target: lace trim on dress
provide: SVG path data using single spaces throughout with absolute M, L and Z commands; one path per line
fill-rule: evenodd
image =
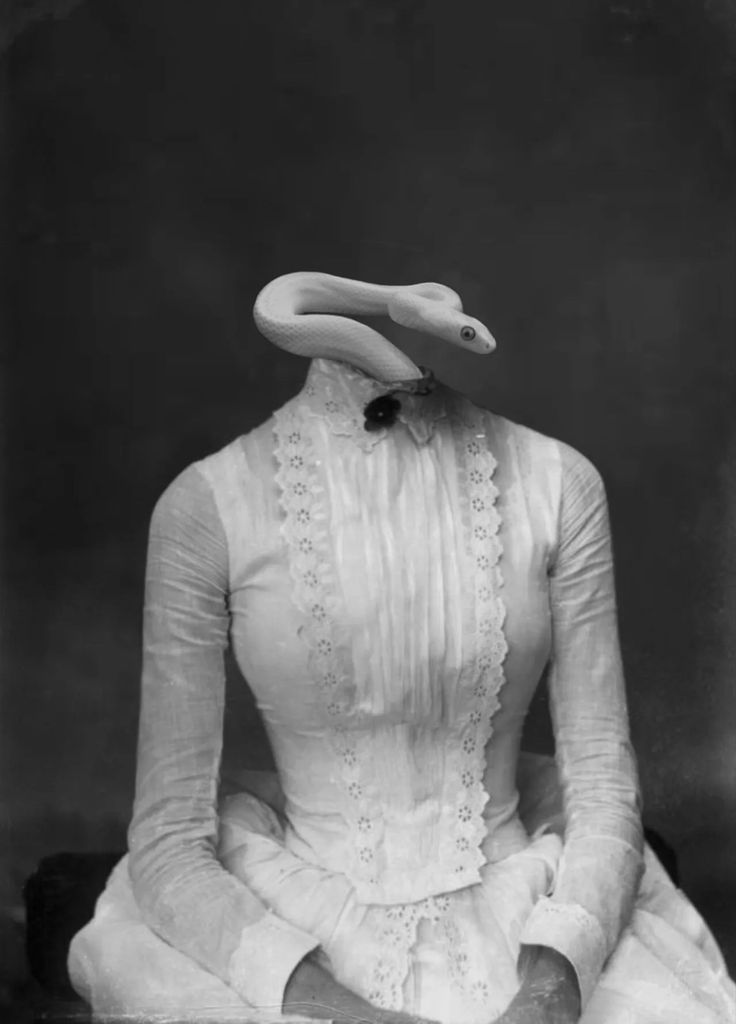
M 371 927 L 373 948 L 380 950 L 368 963 L 368 982 L 365 997 L 379 1007 L 391 1010 L 402 1010 L 405 1004 L 403 988 L 411 966 L 411 951 L 417 940 L 420 923 L 426 919 L 438 928 L 438 937 L 447 959 L 450 983 L 464 998 L 468 1020 L 491 1020 L 498 1013 L 497 996 L 490 983 L 487 963 L 471 955 L 468 939 L 453 912 L 453 902 L 458 898 L 459 892 L 427 898 L 418 903 L 376 909 L 376 917 Z
M 295 602 L 308 621 L 302 635 L 307 642 L 310 672 L 324 696 L 330 738 L 341 762 L 356 862 L 346 873 L 370 887 L 379 884 L 374 871 L 377 834 L 361 780 L 361 767 L 355 732 L 355 709 L 349 716 L 351 687 L 349 651 L 334 636 L 336 606 L 334 573 L 331 567 L 323 489 L 317 479 L 315 455 L 309 431 L 298 412 L 305 407 L 314 414 L 321 404 L 334 433 L 352 436 L 363 447 L 366 440 L 371 448 L 383 432 L 370 435 L 346 405 L 338 385 L 321 379 L 319 389 L 309 382 L 302 393 L 309 400 L 300 406 L 291 402 L 275 415 L 277 477 L 284 520 L 282 531 L 289 548 Z M 505 610 L 500 593 L 503 582 L 501 572 L 500 516 L 496 508 L 495 460 L 488 443 L 486 416 L 464 400 L 452 414 L 469 579 L 475 583 L 467 588 L 466 618 L 473 655 L 461 676 L 457 698 L 458 722 L 447 737 L 451 779 L 455 779 L 453 825 L 443 833 L 437 874 L 447 879 L 449 873 L 467 877 L 467 884 L 477 881 L 484 858 L 481 847 L 486 831 L 482 813 L 489 796 L 484 787 L 485 752 L 504 679 L 503 664 L 507 650 L 503 629 Z M 450 915 L 453 895 L 437 895 L 416 902 L 372 907 L 371 945 L 376 952 L 366 965 L 367 997 L 381 1007 L 398 1010 L 403 1006 L 403 987 L 420 920 L 444 921 L 460 964 L 464 960 L 460 937 L 452 933 Z M 458 968 L 455 981 L 476 1001 L 486 997 L 477 978 L 469 978 Z
M 310 412 L 328 422 L 334 435 L 352 437 L 363 450 L 370 451 L 387 435 L 386 427 L 370 432 L 365 430 L 362 407 L 382 392 L 378 382 L 343 364 L 338 367 L 320 359 L 312 364 L 307 382 L 302 391 L 302 395 L 309 400 L 304 405 Z M 348 392 L 350 400 L 346 402 L 346 387 L 350 384 L 359 397 Z M 319 379 L 319 386 L 314 382 Z
M 314 361 L 301 395 L 307 399 L 306 408 L 329 424 L 333 434 L 350 438 L 362 450 L 369 452 L 388 436 L 390 428 L 383 427 L 374 431 L 365 431 L 364 408 L 371 400 L 388 391 L 388 386 L 364 374 L 347 364 L 321 359 Z M 417 444 L 426 445 L 433 435 L 436 421 L 446 416 L 441 392 L 424 396 L 396 395 L 402 405 L 397 418 L 407 429 Z
M 459 423 L 454 432 L 461 493 L 467 497 L 461 504 L 470 578 L 475 586 L 467 588 L 465 620 L 473 629 L 472 648 L 474 655 L 461 679 L 460 706 L 466 709 L 460 719 L 458 741 L 452 748 L 454 774 L 460 783 L 456 800 L 456 829 L 451 839 L 454 849 L 447 851 L 448 863 L 454 863 L 454 872 L 466 871 L 470 865 L 478 869 L 486 862 L 480 847 L 487 833 L 482 811 L 490 798 L 484 785 L 486 747 L 492 735 L 492 719 L 500 705 L 500 693 L 505 681 L 504 664 L 508 649 L 503 629 L 506 611 L 502 596 L 503 579 L 500 564 L 502 549 L 499 533 L 501 520 L 497 507 L 498 490 L 494 481 L 497 462 L 490 449 L 488 437 L 488 416 L 463 399 L 458 414 Z
M 472 963 L 467 947 L 467 943 L 464 939 L 460 929 L 454 920 L 448 917 L 443 922 L 442 930 L 448 957 L 450 979 L 455 988 L 459 991 L 474 1004 L 485 1007 L 489 999 L 490 989 L 486 975 L 482 975 Z
M 345 789 L 349 798 L 346 809 L 351 822 L 359 873 L 363 877 L 374 860 L 375 842 L 373 824 L 363 805 L 364 792 L 360 779 L 360 766 L 355 736 L 345 723 L 350 707 L 351 676 L 349 651 L 333 636 L 336 613 L 335 582 L 328 550 L 323 490 L 314 473 L 315 459 L 311 438 L 301 424 L 294 404 L 289 404 L 275 414 L 276 459 L 279 465 L 276 478 L 284 517 L 282 533 L 290 551 L 289 564 L 294 587 L 294 601 L 308 620 L 302 635 L 307 644 L 310 674 L 323 695 L 329 736 L 342 765 Z M 368 878 L 368 884 L 375 884 L 375 878 Z
M 465 622 L 469 625 L 474 656 L 461 676 L 458 706 L 464 710 L 450 743 L 451 777 L 459 780 L 455 802 L 454 830 L 445 836 L 442 858 L 457 874 L 479 869 L 485 861 L 481 846 L 487 832 L 482 812 L 489 798 L 484 785 L 486 747 L 491 738 L 493 717 L 500 706 L 500 693 L 505 681 L 504 664 L 508 649 L 503 629 L 506 611 L 502 596 L 503 578 L 501 568 L 502 546 L 499 534 L 501 518 L 497 508 L 498 490 L 494 480 L 497 462 L 490 448 L 488 434 L 489 416 L 463 399 L 453 414 L 453 430 L 461 500 L 469 579 L 475 582 L 466 592 Z M 420 920 L 427 918 L 440 925 L 454 986 L 468 999 L 468 1013 L 481 1012 L 488 1006 L 491 993 L 486 975 L 472 964 L 465 938 L 453 918 L 452 906 L 456 893 L 432 897 L 419 904 L 392 908 L 387 912 L 386 939 L 388 948 L 393 948 L 393 959 L 382 957 L 372 966 L 373 996 L 380 1006 L 401 1009 L 401 986 L 408 970 L 410 953 Z M 402 927 L 391 933 L 390 922 L 399 921 Z
M 401 1010 L 404 1004 L 403 987 L 410 965 L 410 951 L 416 941 L 418 924 L 423 918 L 437 922 L 449 909 L 451 899 L 447 896 L 430 897 L 415 904 L 404 904 L 383 908 L 377 908 L 377 919 L 373 930 L 377 949 L 381 950 L 369 966 L 369 986 L 365 996 L 369 1001 L 384 1009 Z

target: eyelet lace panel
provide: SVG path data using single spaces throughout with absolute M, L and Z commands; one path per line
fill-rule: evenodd
M 496 509 L 495 459 L 489 449 L 485 417 L 467 402 L 453 423 L 469 581 L 464 621 L 470 633 L 471 656 L 461 674 L 456 704 L 459 718 L 448 727 L 446 755 L 452 816 L 442 834 L 435 883 L 452 888 L 477 882 L 484 859 L 480 847 L 486 833 L 482 813 L 489 796 L 484 789 L 485 747 L 491 735 L 491 719 L 498 707 L 506 648 L 503 627 L 505 611 L 501 596 L 499 515 Z M 291 402 L 275 416 L 277 479 L 284 518 L 282 532 L 289 549 L 295 603 L 308 621 L 302 635 L 307 642 L 310 674 L 322 691 L 329 738 L 342 766 L 342 781 L 347 797 L 345 809 L 353 845 L 353 865 L 346 865 L 347 873 L 364 889 L 379 884 L 375 877 L 376 847 L 382 829 L 362 781 L 360 749 L 355 732 L 350 653 L 335 637 L 336 588 L 327 531 L 325 494 L 319 480 L 308 423 L 300 417 L 300 406 Z M 420 919 L 439 921 L 450 912 L 450 896 L 428 896 L 418 902 L 377 908 L 372 946 L 377 952 L 366 967 L 370 983 L 368 999 L 386 1008 L 400 1009 L 403 1003 L 402 991 Z M 462 986 L 469 991 L 478 979 L 465 977 Z M 462 970 L 455 972 L 460 985 Z
M 367 963 L 365 997 L 377 1006 L 389 1010 L 400 1011 L 405 1007 L 404 985 L 410 973 L 412 950 L 418 939 L 420 922 L 429 920 L 438 930 L 438 938 L 447 961 L 449 980 L 463 999 L 468 1021 L 476 1022 L 494 1020 L 501 1009 L 497 987 L 491 984 L 487 961 L 482 956 L 479 961 L 477 943 L 472 953 L 468 938 L 455 916 L 464 913 L 454 905 L 463 896 L 461 892 L 427 898 L 418 903 L 375 908 L 376 918 L 371 927 L 371 948 L 378 951 Z
M 348 437 L 364 451 L 369 452 L 388 436 L 390 429 L 383 427 L 373 431 L 365 431 L 364 408 L 371 400 L 387 391 L 386 385 L 365 375 L 347 364 L 321 359 L 315 361 L 310 371 L 310 377 L 301 392 L 310 413 L 329 423 L 332 433 L 338 436 Z M 409 431 L 417 444 L 424 445 L 432 438 L 436 421 L 446 416 L 443 399 L 437 394 L 413 398 L 398 394 L 401 407 L 397 418 Z
M 500 564 L 502 549 L 499 533 L 501 520 L 497 507 L 498 492 L 494 479 L 497 463 L 489 447 L 488 432 L 490 417 L 462 399 L 453 422 L 468 570 L 467 577 L 474 584 L 467 588 L 464 620 L 472 632 L 471 648 L 474 653 L 461 677 L 459 699 L 460 712 L 450 752 L 452 760 L 451 771 L 457 783 L 453 832 L 447 838 L 443 855 L 456 873 L 476 872 L 485 861 L 480 848 L 486 833 L 483 811 L 489 797 L 483 782 L 486 764 L 485 751 L 492 734 L 492 719 L 500 704 L 500 693 L 505 681 L 504 667 L 507 645 L 503 630 L 505 611 L 502 595 L 503 579 Z
M 428 898 L 417 903 L 396 905 L 392 907 L 377 908 L 377 919 L 373 928 L 374 938 L 374 947 L 380 951 L 369 965 L 368 972 L 369 982 L 366 997 L 369 1001 L 382 1008 L 392 1010 L 401 1010 L 403 1006 L 403 986 L 409 971 L 411 950 L 416 941 L 418 924 L 423 919 L 429 919 L 437 923 L 450 908 L 450 898 L 446 896 Z
M 377 838 L 373 821 L 367 807 L 360 771 L 361 767 L 355 734 L 346 722 L 352 705 L 352 677 L 350 653 L 334 636 L 337 607 L 335 584 L 328 547 L 324 492 L 315 472 L 316 460 L 308 430 L 304 429 L 294 404 L 290 403 L 275 414 L 276 457 L 278 462 L 277 481 L 284 518 L 282 532 L 290 553 L 289 561 L 294 590 L 294 601 L 308 621 L 302 635 L 307 644 L 310 675 L 321 691 L 328 735 L 342 768 L 342 777 L 347 799 L 345 808 L 354 842 L 355 874 L 371 883 L 375 881 L 371 876 Z
M 386 435 L 387 431 L 384 427 L 370 432 L 365 430 L 362 408 L 382 391 L 380 383 L 362 374 L 345 364 L 337 364 L 319 359 L 312 367 L 309 380 L 302 392 L 307 401 L 304 406 L 309 412 L 329 423 L 332 434 L 353 438 L 360 448 L 369 453 Z M 318 378 L 318 387 L 313 381 Z

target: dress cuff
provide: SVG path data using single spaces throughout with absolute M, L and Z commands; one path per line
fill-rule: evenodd
M 254 1008 L 280 1012 L 283 1006 L 284 992 L 289 978 L 300 961 L 310 952 L 318 946 L 318 940 L 269 912 L 255 923 L 246 927 L 243 932 L 238 946 L 230 959 L 228 970 L 228 983 L 242 998 Z
M 538 900 L 523 929 L 520 938 L 521 945 L 536 945 L 552 948 L 566 958 L 575 970 L 580 990 L 582 1009 L 586 1006 L 595 988 L 608 955 L 606 939 L 598 920 L 580 905 L 573 903 L 561 903 L 547 897 Z

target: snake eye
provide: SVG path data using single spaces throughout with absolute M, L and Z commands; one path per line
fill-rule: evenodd
M 475 329 L 469 326 L 463 326 L 460 332 L 462 339 L 466 341 L 471 341 L 476 337 L 476 333 Z

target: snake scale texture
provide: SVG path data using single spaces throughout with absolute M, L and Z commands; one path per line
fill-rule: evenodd
M 458 346 L 480 354 L 491 353 L 497 345 L 488 330 L 480 321 L 464 314 L 459 296 L 451 288 L 435 283 L 391 286 L 368 283 L 316 272 L 295 272 L 275 278 L 260 291 L 254 306 L 254 317 L 257 328 L 273 344 L 294 354 L 310 358 L 324 358 L 342 361 L 387 384 L 420 380 L 425 372 L 379 332 L 350 317 L 359 316 L 387 315 L 397 324 L 432 335 Z

